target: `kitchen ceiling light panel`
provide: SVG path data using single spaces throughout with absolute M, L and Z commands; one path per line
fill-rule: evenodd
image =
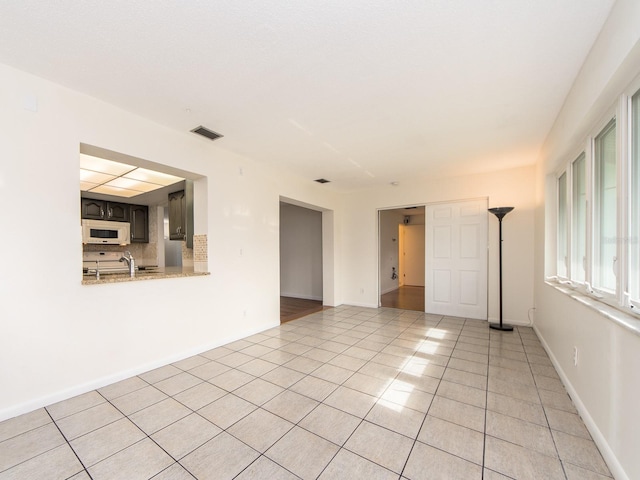
M 104 159 L 81 153 L 80 156 L 80 168 L 113 175 L 116 176 L 120 176 L 136 168 L 137 167 Z
M 119 177 L 104 184 L 105 186 L 112 187 L 122 188 L 137 191 L 143 193 L 152 191 L 163 187 L 160 185 L 140 181 L 124 177 Z
M 183 178 L 155 171 L 142 168 L 138 168 L 124 175 L 125 179 L 126 178 L 157 184 L 163 186 L 168 186 L 183 180 Z
M 133 190 L 115 187 L 105 185 L 101 185 L 92 189 L 91 188 L 91 192 L 124 197 L 128 198 L 139 195 L 143 192 Z
M 108 174 L 90 170 L 80 169 L 80 180 L 97 184 L 101 184 L 107 182 L 115 178 L 117 176 Z
M 97 186 L 98 186 L 98 184 L 85 181 L 81 181 L 80 183 L 80 187 L 81 191 L 87 191 Z

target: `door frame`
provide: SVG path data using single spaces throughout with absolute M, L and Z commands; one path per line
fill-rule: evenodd
M 381 250 L 380 246 L 381 238 L 381 231 L 380 212 L 390 210 L 397 210 L 415 207 L 425 207 L 425 289 L 427 280 L 426 276 L 427 274 L 427 245 L 426 238 L 427 220 L 426 213 L 427 207 L 431 206 L 455 203 L 459 203 L 484 200 L 488 208 L 489 202 L 489 196 L 483 196 L 481 197 L 476 197 L 448 200 L 437 201 L 421 203 L 415 203 L 403 205 L 387 207 L 381 207 L 377 209 L 378 234 L 377 251 L 377 267 L 378 307 L 381 307 L 381 294 L 382 296 L 380 272 L 381 264 Z M 488 322 L 489 316 L 489 247 L 486 251 L 487 258 L 486 281 L 486 302 L 487 308 L 486 317 Z M 489 227 L 487 224 L 487 246 L 489 246 Z M 427 304 L 425 297 L 425 312 L 426 314 Z
M 338 305 L 339 299 L 338 292 L 336 292 L 336 281 L 335 277 L 336 267 L 335 242 L 336 244 L 335 229 L 334 211 L 329 209 L 294 199 L 290 197 L 280 196 L 279 202 L 285 203 L 315 211 L 321 212 L 322 216 L 322 292 L 322 302 L 323 306 L 330 306 L 334 307 Z M 278 283 L 280 280 L 280 270 L 278 267 Z M 280 239 L 278 233 L 278 244 L 280 244 Z M 278 306 L 280 302 L 278 295 Z M 280 262 L 280 257 L 277 261 Z
M 409 209 L 414 208 L 424 208 L 426 213 L 426 208 L 427 204 L 416 203 L 414 204 L 410 204 L 388 207 L 377 208 L 377 260 L 377 267 L 376 271 L 377 279 L 377 303 L 378 307 L 381 307 L 381 297 L 382 293 L 381 276 L 381 220 L 381 212 L 385 211 Z M 398 260 L 398 268 L 397 272 L 399 276 L 400 269 L 399 267 L 400 263 L 400 257 Z M 400 234 L 398 230 L 398 249 L 400 245 Z M 398 285 L 399 287 L 403 285 L 403 283 L 399 281 Z M 425 241 L 425 255 L 426 253 L 426 239 Z M 425 234 L 426 232 L 426 223 L 425 225 Z

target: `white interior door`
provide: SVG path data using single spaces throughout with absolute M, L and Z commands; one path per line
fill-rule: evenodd
M 425 310 L 429 313 L 487 320 L 487 225 L 488 221 L 487 208 L 487 199 L 427 206 L 426 219 L 426 269 Z
M 425 225 L 402 225 L 401 227 L 404 231 L 403 251 L 401 253 L 404 261 L 403 284 L 410 286 L 425 286 Z

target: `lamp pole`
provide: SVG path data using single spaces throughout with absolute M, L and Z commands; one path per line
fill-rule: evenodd
M 499 224 L 499 301 L 500 305 L 499 318 L 499 323 L 490 323 L 490 328 L 503 331 L 513 331 L 513 325 L 503 324 L 503 303 L 502 280 L 502 220 L 506 214 L 512 211 L 515 207 L 497 207 L 488 209 L 488 211 L 494 214 L 498 218 Z

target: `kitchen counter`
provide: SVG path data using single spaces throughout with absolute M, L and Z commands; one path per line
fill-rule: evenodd
M 116 283 L 125 282 L 149 280 L 168 278 L 190 277 L 197 276 L 204 276 L 209 275 L 209 272 L 195 272 L 192 267 L 165 267 L 163 268 L 156 268 L 152 270 L 140 270 L 135 272 L 135 277 L 130 277 L 129 273 L 102 273 L 100 279 L 96 279 L 95 274 L 83 274 L 82 285 L 90 285 Z

